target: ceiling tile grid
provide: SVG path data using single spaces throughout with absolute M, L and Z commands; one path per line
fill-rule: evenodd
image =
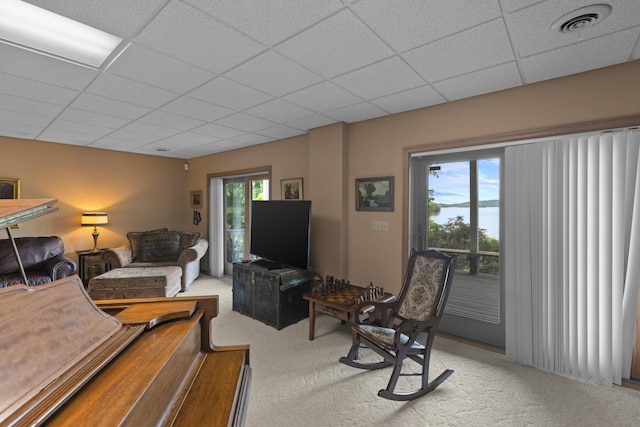
M 286 39 L 341 9 L 344 4 L 338 0 L 290 0 L 268 1 L 242 0 L 185 0 L 185 2 L 253 38 L 261 41 L 268 45 L 272 46 Z
M 310 69 L 314 70 L 323 77 L 331 78 L 394 55 L 394 51 L 348 9 L 334 15 L 275 47 L 277 51 Z
M 550 27 L 558 18 L 591 3 L 580 0 L 448 0 L 216 0 L 64 0 L 28 0 L 34 4 L 124 38 L 120 46 L 98 70 L 0 43 L 0 135 L 186 159 L 304 134 L 310 129 L 341 121 L 351 123 L 425 107 L 634 60 L 640 58 L 640 2 L 628 0 L 597 0 L 611 7 L 611 14 L 594 25 L 587 25 L 573 33 L 562 33 Z
M 225 77 L 250 87 L 258 88 L 267 93 L 276 96 L 281 96 L 293 92 L 297 90 L 317 83 L 323 80 L 319 76 L 307 70 L 296 63 L 287 59 L 273 51 L 268 51 L 226 73 Z

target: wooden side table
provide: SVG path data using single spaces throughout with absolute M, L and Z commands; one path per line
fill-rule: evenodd
M 348 285 L 346 288 L 321 296 L 310 293 L 304 293 L 303 298 L 309 301 L 309 340 L 314 340 L 315 330 L 315 323 L 316 313 L 326 314 L 339 319 L 345 322 L 353 323 L 356 315 L 355 311 L 356 305 L 352 300 L 360 295 L 367 289 L 354 285 Z M 393 300 L 396 296 L 385 292 L 383 296 L 374 301 L 388 302 Z
M 99 257 L 104 249 L 99 249 L 98 251 L 84 250 L 80 251 L 76 251 L 78 258 L 78 274 L 86 288 L 90 279 L 111 269 L 111 265 L 103 262 L 92 262 L 91 257 Z M 93 266 L 99 268 L 99 271 L 90 271 Z

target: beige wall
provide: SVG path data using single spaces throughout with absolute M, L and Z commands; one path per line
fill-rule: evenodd
M 91 243 L 90 232 L 77 226 L 80 211 L 90 209 L 108 210 L 112 225 L 101 230 L 100 243 L 105 246 L 120 244 L 127 230 L 166 226 L 207 232 L 207 175 L 270 166 L 272 171 L 272 199 L 280 199 L 280 179 L 303 177 L 305 198 L 313 201 L 314 224 L 319 230 L 312 231 L 313 261 L 320 274 L 342 275 L 353 282 L 367 285 L 371 280 L 393 292 L 398 290 L 403 272 L 403 240 L 405 156 L 411 146 L 425 150 L 490 142 L 495 134 L 525 134 L 536 129 L 599 121 L 626 116 L 640 116 L 640 60 L 586 73 L 348 125 L 338 124 L 312 130 L 306 135 L 189 160 L 189 172 L 184 171 L 183 160 L 119 153 L 102 150 L 5 138 L 0 138 L 0 176 L 23 179 L 23 197 L 58 197 L 62 210 L 50 219 L 33 221 L 15 234 L 61 234 L 69 251 L 88 247 Z M 395 212 L 355 212 L 355 178 L 387 175 L 395 176 Z M 203 190 L 205 207 L 202 211 L 203 221 L 198 227 L 191 225 L 191 210 L 188 205 L 188 193 L 194 190 Z M 389 232 L 372 231 L 372 220 L 389 221 Z
M 75 251 L 93 247 L 92 228 L 79 226 L 82 211 L 106 211 L 109 216 L 109 226 L 99 228 L 99 247 L 110 247 L 125 244 L 127 231 L 167 227 L 173 229 L 189 229 L 190 219 L 187 203 L 187 173 L 184 169 L 182 160 L 66 145 L 19 139 L 0 137 L 0 177 L 21 179 L 21 198 L 54 198 L 58 200 L 59 211 L 23 224 L 11 233 L 16 237 L 29 236 L 60 235 L 65 244 L 65 249 L 70 257 L 75 258 Z M 3 229 L 0 238 L 7 238 Z

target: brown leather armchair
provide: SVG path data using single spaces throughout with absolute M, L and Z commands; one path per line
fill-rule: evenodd
M 40 285 L 64 278 L 76 273 L 77 267 L 76 263 L 64 256 L 64 246 L 62 238 L 55 236 L 47 237 L 26 237 L 14 239 L 30 286 Z M 0 288 L 21 283 L 23 282 L 10 239 L 0 239 Z

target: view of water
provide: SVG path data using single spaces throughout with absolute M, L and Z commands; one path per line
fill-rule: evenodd
M 483 208 L 479 208 L 479 228 L 485 229 L 486 235 L 499 239 L 499 207 L 485 207 Z M 469 208 L 457 207 L 443 207 L 438 215 L 430 217 L 432 220 L 438 224 L 446 224 L 450 218 L 454 218 L 458 216 L 462 216 L 465 223 L 469 223 Z

